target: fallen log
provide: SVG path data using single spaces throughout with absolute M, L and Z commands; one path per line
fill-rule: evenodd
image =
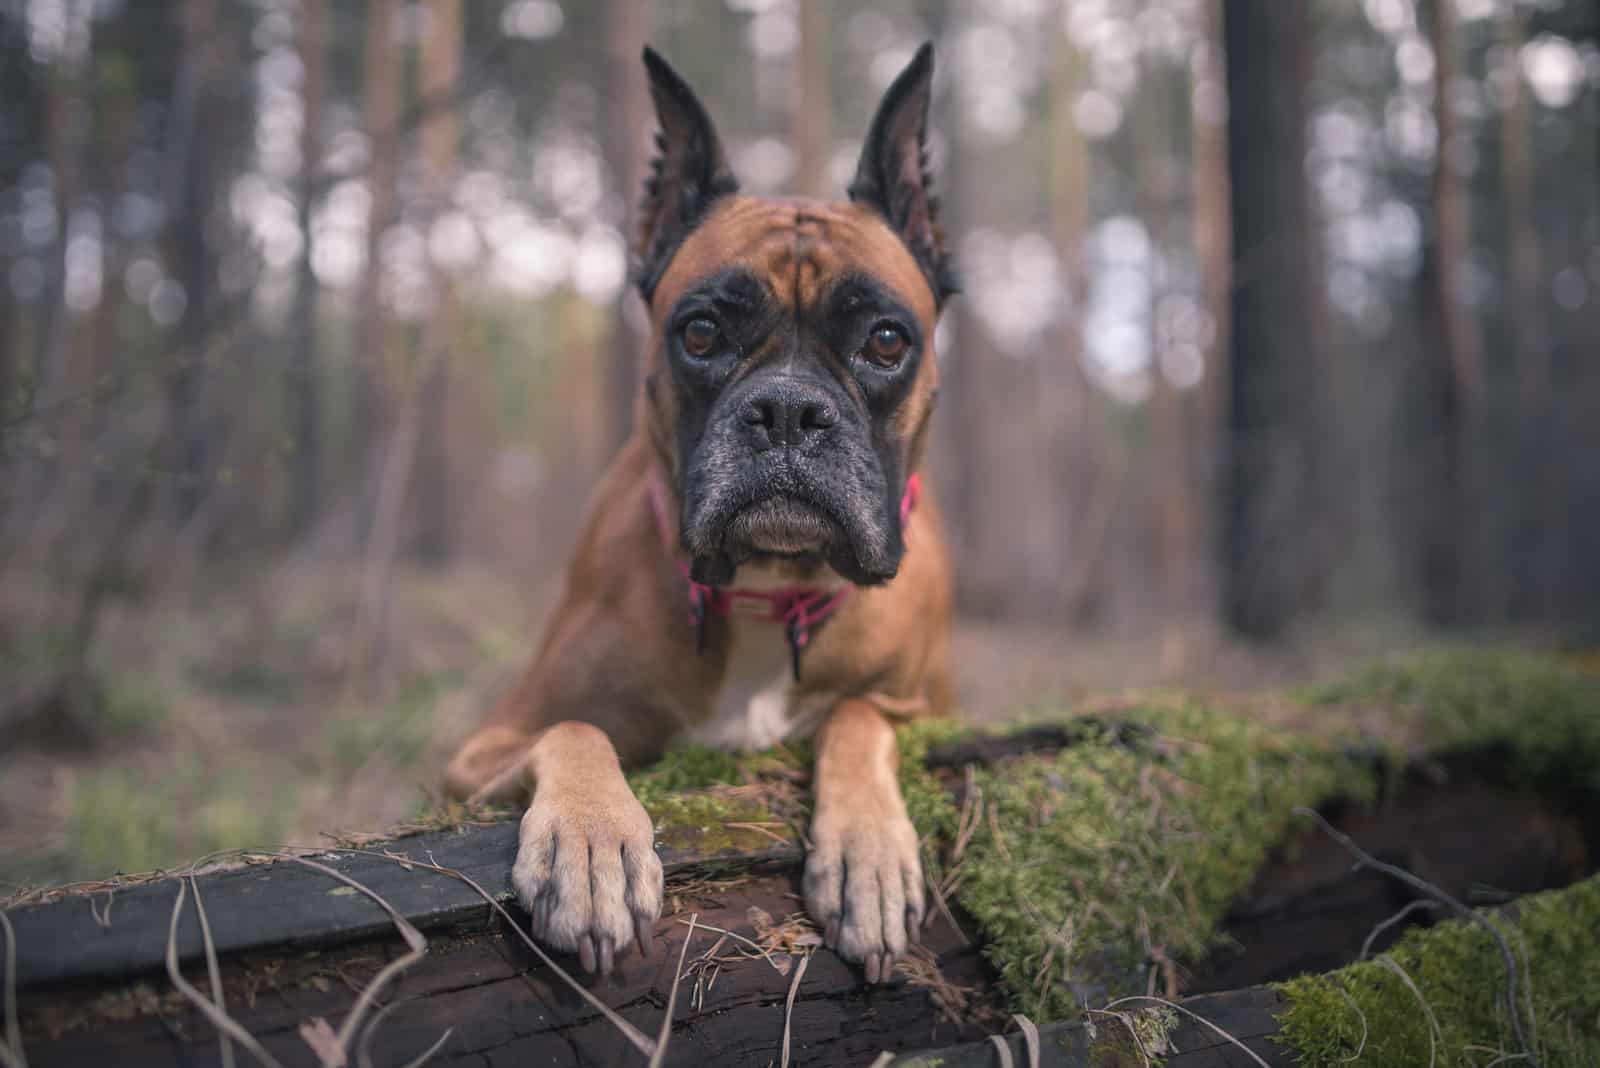
M 1070 963 L 1078 1012 L 1039 1016 L 1042 1065 L 1138 1064 L 1161 1042 L 1166 1065 L 1291 1064 L 1282 1029 L 1313 1003 L 1344 1004 L 1318 987 L 1293 1004 L 1267 983 L 1336 968 L 1389 948 L 1404 927 L 1368 936 L 1418 895 L 1377 872 L 1354 870 L 1340 845 L 1308 828 L 1256 831 L 1263 850 L 1228 862 L 1244 879 L 1211 887 L 1194 872 L 1186 894 L 1223 893 L 1217 929 L 1187 943 L 1217 948 L 1199 956 L 1171 950 L 1181 932 L 1146 908 L 1141 872 L 1171 870 L 1167 858 L 1226 851 L 1220 835 L 1245 824 L 1233 809 L 1191 806 L 1282 804 L 1307 766 L 1263 754 L 1252 790 L 1210 798 L 1189 753 L 1227 749 L 1231 733 L 1193 734 L 1194 719 L 1118 718 L 1101 710 L 1096 721 L 909 742 L 908 800 L 929 828 L 929 877 L 945 891 L 920 951 L 879 988 L 817 944 L 799 899 L 800 848 L 786 827 L 803 825 L 802 760 L 713 766 L 744 779 L 726 787 L 686 784 L 682 766 L 635 782 L 659 823 L 669 896 L 653 960 L 626 959 L 612 978 L 584 982 L 590 994 L 644 1036 L 656 1036 L 673 1002 L 665 1063 L 700 1066 L 781 1063 L 786 1040 L 791 1064 L 872 1064 L 884 1051 L 943 1065 L 1002 1063 L 991 1036 L 1007 1031 L 1014 1064 L 1030 1064 L 1023 1031 L 1010 1021 L 1022 1004 L 1061 1005 L 1037 980 Z M 22 1028 L 5 1043 L 24 1048 L 31 1067 L 117 1062 L 118 1066 L 225 1063 L 216 1028 L 194 1001 L 220 987 L 225 1013 L 279 1064 L 406 1064 L 431 1049 L 430 1065 L 645 1063 L 618 1025 L 564 982 L 575 959 L 538 960 L 512 925 L 526 923 L 507 886 L 516 824 L 492 822 L 307 854 L 345 880 L 277 855 L 249 855 L 194 876 L 177 922 L 178 879 L 122 880 L 7 906 L 14 937 L 4 982 L 19 995 Z M 1372 853 L 1419 874 L 1458 899 L 1490 886 L 1503 898 L 1573 882 L 1594 870 L 1600 818 L 1592 790 L 1568 780 L 1508 780 L 1506 755 L 1493 747 L 1421 757 L 1385 771 L 1379 758 L 1334 754 L 1341 768 L 1366 762 L 1381 791 L 1322 797 L 1322 811 Z M 1113 863 L 1148 822 L 1170 820 L 1172 843 L 1127 871 L 1124 897 L 1141 910 L 1131 925 L 1107 897 L 1103 940 L 1083 948 L 1052 939 L 1058 915 L 1040 915 L 1038 929 L 1010 930 L 1016 918 L 969 888 L 994 874 L 971 869 L 971 856 L 1037 857 L 1031 834 L 1110 834 Z M 1028 804 L 1067 805 L 1124 774 L 1088 826 Z M 427 954 L 378 990 L 374 980 L 408 952 L 396 916 L 427 938 Z M 340 1049 L 336 1034 L 371 987 L 371 1009 Z M 1058 878 L 1088 889 L 1082 865 L 1052 868 Z M 197 904 L 203 903 L 217 966 L 210 968 Z M 195 995 L 182 994 L 168 973 L 169 954 Z M 1178 921 L 1205 913 L 1192 902 L 1173 912 Z M 1196 1016 L 1142 999 L 1154 992 Z M 1406 919 L 1426 924 L 1437 918 L 1418 909 Z M 1006 796 L 1008 779 L 1034 792 Z M 1007 957 L 1036 944 L 1041 957 Z M 1025 909 L 1054 907 L 1042 894 Z M 1193 826 L 1210 833 L 1197 851 Z

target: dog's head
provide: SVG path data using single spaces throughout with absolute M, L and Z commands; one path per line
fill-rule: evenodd
M 847 203 L 742 196 L 709 116 L 688 85 L 652 50 L 644 54 L 661 129 L 654 172 L 646 186 L 638 255 L 639 287 L 650 308 L 652 331 L 646 358 L 645 398 L 649 432 L 680 490 L 682 542 L 697 582 L 725 585 L 742 563 L 781 560 L 828 566 L 856 584 L 878 584 L 895 576 L 904 550 L 900 505 L 908 477 L 920 460 L 938 381 L 933 339 L 939 307 L 954 287 L 926 171 L 925 138 L 933 55 L 926 44 L 889 88 L 868 133 Z

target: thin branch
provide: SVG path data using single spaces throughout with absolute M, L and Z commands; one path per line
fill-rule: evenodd
M 1374 943 L 1384 932 L 1402 921 L 1413 912 L 1423 909 L 1435 909 L 1439 907 L 1438 902 L 1419 898 L 1409 903 L 1393 915 L 1379 923 L 1373 928 L 1364 941 L 1357 960 L 1363 961 L 1369 958 Z
M 1364 1013 L 1351 995 L 1341 986 L 1334 984 L 1334 990 L 1341 995 L 1356 1014 L 1361 1023 L 1362 1033 L 1357 1048 L 1352 1055 L 1341 1059 L 1341 1063 L 1348 1063 L 1360 1060 L 1368 1038 L 1368 1021 Z
M 1390 957 L 1386 955 L 1377 959 L 1376 963 L 1395 974 L 1414 996 L 1423 1010 L 1429 1025 L 1430 1056 L 1428 1068 L 1434 1068 L 1437 1057 L 1437 1049 L 1442 1033 L 1436 1017 L 1430 1005 L 1408 973 Z
M 377 857 L 402 866 L 409 865 L 457 879 L 470 887 L 515 931 L 523 943 L 561 980 L 620 1031 L 637 1050 L 647 1056 L 654 1054 L 655 1042 L 622 1017 L 560 967 L 514 919 L 501 903 L 477 882 L 465 873 L 433 863 L 427 863 L 399 855 L 363 849 L 349 849 L 340 852 Z
M 6 913 L 0 909 L 0 927 L 5 934 L 4 1017 L 5 1037 L 0 1046 L 0 1063 L 7 1068 L 29 1068 L 21 1038 L 16 993 L 16 941 L 14 929 Z
M 362 990 L 355 1004 L 344 1020 L 336 1036 L 340 1048 L 348 1058 L 352 1040 L 380 991 L 397 975 L 421 960 L 427 953 L 428 941 L 418 930 L 388 902 L 368 887 L 330 867 L 303 857 L 290 856 L 295 862 L 333 878 L 362 893 L 381 907 L 389 916 L 410 949 L 407 953 L 386 965 Z
M 1516 1037 L 1532 1068 L 1539 1068 L 1539 1063 L 1525 1032 L 1517 993 L 1519 970 L 1509 944 L 1499 928 L 1483 914 L 1469 908 L 1441 888 L 1397 866 L 1380 861 L 1357 845 L 1350 837 L 1337 830 L 1318 811 L 1298 805 L 1292 813 L 1310 817 L 1336 842 L 1357 858 L 1360 864 L 1387 875 L 1436 900 L 1460 916 L 1483 927 L 1492 937 L 1498 946 L 1507 976 L 1506 1003 Z
M 382 1006 L 373 1016 L 372 1020 L 358 1043 L 357 1062 L 359 1068 L 374 1068 L 371 1056 L 371 1044 L 382 1020 L 402 1002 L 393 1001 Z M 407 1063 L 403 1068 L 419 1068 L 435 1055 L 453 1033 L 454 1027 L 448 1027 L 430 1047 L 417 1057 Z
M 181 994 L 189 1001 L 215 1026 L 238 1042 L 269 1068 L 283 1068 L 280 1062 L 263 1047 L 258 1040 L 224 1011 L 215 1005 L 183 977 L 178 965 L 177 950 L 177 928 L 187 894 L 187 887 L 183 880 L 178 879 L 179 891 L 172 910 L 165 959 L 167 973 Z
M 1012 1020 L 1017 1024 L 1023 1035 L 1029 1063 L 1029 1068 L 1040 1068 L 1041 1046 L 1038 1028 L 1027 1016 L 1019 1013 L 1012 1016 Z
M 654 1052 L 650 1055 L 649 1068 L 661 1068 L 669 1043 L 675 1008 L 676 997 L 680 986 L 687 952 L 697 925 L 698 913 L 691 914 L 688 930 L 681 947 L 679 959 L 675 968 L 666 1004 L 663 1018 L 657 1037 Z
M 1133 995 L 1117 999 L 1106 1006 L 1106 1010 L 1113 1010 L 1116 1006 L 1131 1001 L 1151 1002 L 1162 1005 L 1182 1013 L 1201 1023 L 1241 1050 L 1262 1068 L 1272 1067 L 1239 1039 L 1219 1026 L 1180 1004 L 1164 998 L 1145 995 Z
M 189 879 L 193 892 L 202 935 L 202 940 L 213 999 L 219 1010 L 225 1012 L 225 994 L 214 943 L 197 881 L 191 872 Z M 234 1068 L 235 1061 L 231 1042 L 225 1033 L 219 1032 L 220 1057 L 223 1068 Z

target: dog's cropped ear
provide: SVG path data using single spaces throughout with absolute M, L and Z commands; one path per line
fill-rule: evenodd
M 921 266 L 939 303 L 958 289 L 938 221 L 938 199 L 932 195 L 926 148 L 926 133 L 933 69 L 933 46 L 926 42 L 887 90 L 867 134 L 857 172 L 847 191 L 851 200 L 876 209 L 901 236 Z
M 657 154 L 645 183 L 636 256 L 638 286 L 647 303 L 674 252 L 716 199 L 738 191 L 738 183 L 729 166 L 721 142 L 703 105 L 680 75 L 654 50 L 646 46 L 642 57 L 649 77 L 650 89 L 660 128 L 656 138 Z

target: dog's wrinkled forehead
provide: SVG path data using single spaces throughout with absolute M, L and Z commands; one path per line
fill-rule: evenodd
M 710 278 L 740 266 L 765 282 L 778 305 L 791 314 L 815 307 L 839 281 L 848 277 L 870 279 L 916 316 L 918 327 L 930 336 L 938 313 L 935 299 L 916 260 L 878 214 L 856 204 L 735 196 L 722 199 L 685 239 L 659 281 L 651 302 L 653 323 L 659 332 L 681 297 Z

